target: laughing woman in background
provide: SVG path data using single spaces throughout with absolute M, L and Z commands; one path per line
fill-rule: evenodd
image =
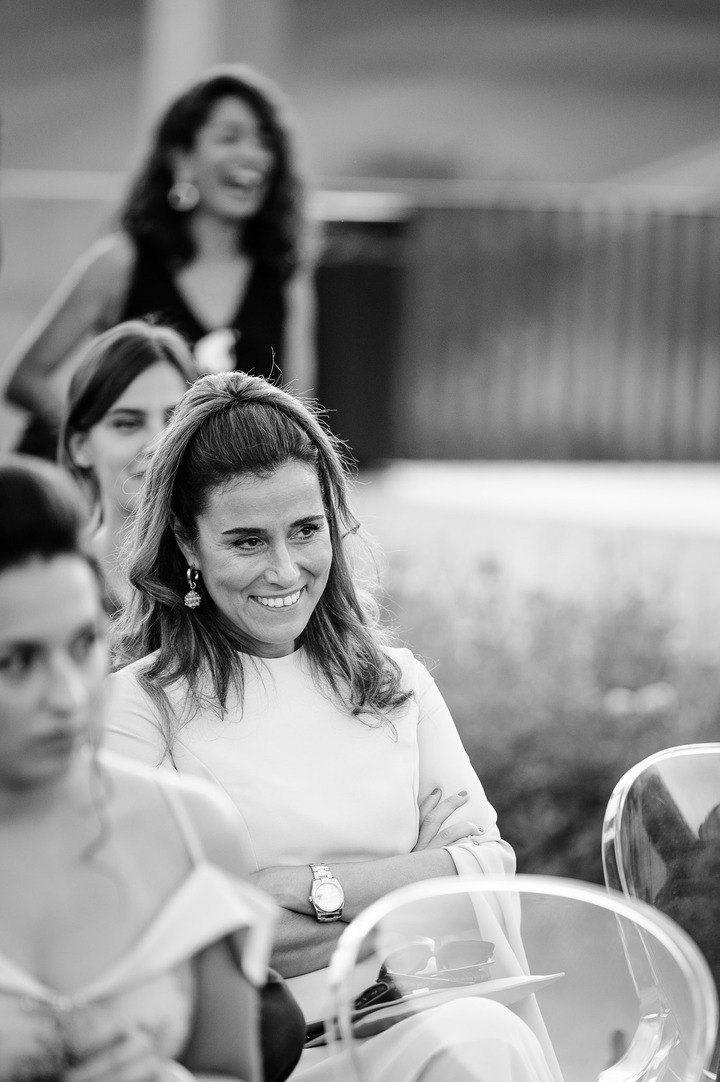
M 9 401 L 31 412 L 32 418 L 19 449 L 53 458 L 63 397 L 51 379 L 86 335 L 96 334 L 124 320 L 146 316 L 177 329 L 194 349 L 200 370 L 240 369 L 292 381 L 299 392 L 311 391 L 314 381 L 314 301 L 309 262 L 303 186 L 296 164 L 290 125 L 276 86 L 250 68 L 234 66 L 212 70 L 174 100 L 160 120 L 144 165 L 136 176 L 120 216 L 120 230 L 98 241 L 83 255 L 18 344 L 8 364 L 12 374 L 6 391 Z

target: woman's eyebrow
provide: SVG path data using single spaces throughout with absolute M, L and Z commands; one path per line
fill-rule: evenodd
M 0 638 L 0 650 L 11 649 L 39 649 L 44 648 L 46 644 L 43 638 L 35 638 L 25 637 L 21 634 L 17 637 L 12 637 L 12 632 L 6 637 Z M 66 641 L 71 642 L 80 636 L 98 631 L 98 622 L 91 617 L 79 623 L 73 628 L 69 630 Z
M 257 536 L 263 536 L 268 532 L 263 527 L 244 526 L 235 526 L 222 531 L 221 536 L 243 534 Z
M 231 527 L 221 532 L 221 536 L 243 534 L 257 536 L 266 536 L 269 532 L 263 527 L 244 526 L 239 526 Z M 325 518 L 324 512 L 303 516 L 289 524 L 291 529 L 309 523 L 323 522 Z

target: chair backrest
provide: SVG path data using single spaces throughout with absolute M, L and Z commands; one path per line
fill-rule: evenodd
M 720 742 L 677 746 L 650 755 L 625 773 L 613 790 L 605 813 L 602 836 L 603 865 L 607 886 L 652 905 L 675 920 L 690 934 L 702 951 L 720 991 Z
M 677 860 L 693 855 L 698 863 L 701 849 L 707 854 L 717 846 L 720 853 L 720 742 L 677 746 L 652 754 L 628 770 L 616 784 L 607 806 L 603 823 L 602 844 L 605 880 L 608 886 L 653 905 L 668 881 L 668 874 L 677 864 Z
M 688 1082 L 702 1078 L 713 1051 L 718 1014 L 717 995 L 708 967 L 694 943 L 675 923 L 648 906 L 598 886 L 552 877 L 519 875 L 513 878 L 451 876 L 399 888 L 365 909 L 342 933 L 328 971 L 332 1004 L 325 1029 L 336 1054 L 343 1056 L 341 1078 L 377 1082 L 379 1059 L 374 1050 L 384 1042 L 386 1058 L 393 1046 L 404 1063 L 426 1045 L 428 1032 L 446 1032 L 451 1046 L 436 1058 L 437 1071 L 422 1078 L 560 1079 L 570 1082 L 655 1082 L 665 1077 Z M 505 1033 L 537 1063 L 532 1070 L 517 1069 L 509 1075 L 490 1066 L 499 1034 Z M 462 1070 L 453 1067 L 455 1054 L 464 1057 Z

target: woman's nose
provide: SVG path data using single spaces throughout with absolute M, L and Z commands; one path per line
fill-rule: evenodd
M 266 576 L 274 585 L 288 586 L 295 585 L 297 581 L 297 569 L 291 553 L 286 545 L 279 545 L 272 548 L 268 567 L 266 571 Z
M 56 712 L 65 715 L 71 714 L 80 709 L 86 704 L 88 697 L 88 688 L 72 658 L 65 654 L 59 652 L 51 657 L 49 664 L 47 692 L 48 705 Z
M 155 442 L 167 426 L 167 421 L 164 415 L 160 415 L 156 418 L 153 418 L 149 420 L 145 427 L 140 453 L 146 455 L 153 450 Z

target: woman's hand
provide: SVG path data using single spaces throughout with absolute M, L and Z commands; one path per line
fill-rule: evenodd
M 477 825 L 469 821 L 458 821 L 444 827 L 443 825 L 450 816 L 469 799 L 467 791 L 463 790 L 442 800 L 442 791 L 436 788 L 419 804 L 420 822 L 418 838 L 412 852 L 434 848 L 442 848 L 462 839 L 480 836 L 483 832 Z
M 63 1082 L 168 1082 L 172 1076 L 164 1072 L 165 1061 L 157 1055 L 149 1035 L 137 1028 L 130 1029 L 118 1027 L 98 1041 L 83 1047 L 75 1041 L 76 1065 L 64 1071 Z

